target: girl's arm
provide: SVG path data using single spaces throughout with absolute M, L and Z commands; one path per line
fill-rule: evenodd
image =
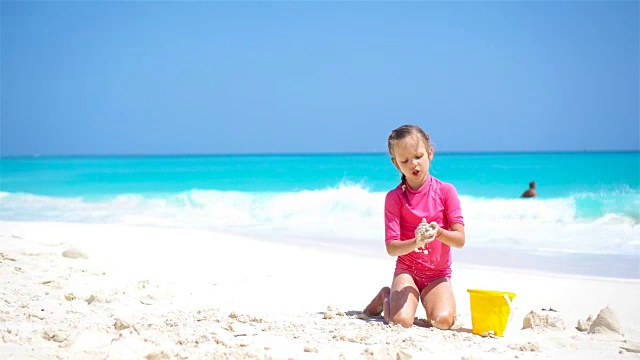
M 459 223 L 455 223 L 451 225 L 451 230 L 447 230 L 441 229 L 442 232 L 440 236 L 437 236 L 437 240 L 452 247 L 458 248 L 462 248 L 465 243 L 465 238 L 464 225 Z
M 399 256 L 404 255 L 413 251 L 419 247 L 417 244 L 415 237 L 414 239 L 401 241 L 402 240 L 394 240 L 390 242 L 386 245 L 386 250 L 390 256 Z
M 451 230 L 445 230 L 441 228 L 441 234 L 436 238 L 443 243 L 456 248 L 462 248 L 465 243 L 464 225 L 457 223 L 451 224 Z M 386 245 L 386 249 L 389 255 L 394 256 L 399 256 L 404 255 L 413 251 L 419 247 L 415 238 L 407 241 L 394 240 Z

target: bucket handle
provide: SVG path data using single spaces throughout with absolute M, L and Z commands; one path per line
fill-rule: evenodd
M 507 293 L 504 293 L 504 297 L 509 307 L 509 311 L 510 310 L 507 322 L 510 323 L 513 315 L 512 306 L 512 302 L 509 297 Z

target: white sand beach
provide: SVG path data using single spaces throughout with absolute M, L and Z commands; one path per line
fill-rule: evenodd
M 372 258 L 365 255 L 274 243 L 263 240 L 201 231 L 126 226 L 2 221 L 0 225 L 0 272 L 2 280 L 0 311 L 0 354 L 6 359 L 365 359 L 640 359 L 640 280 L 604 279 L 502 269 L 469 267 L 454 261 L 453 284 L 458 305 L 458 322 L 453 330 L 443 331 L 427 326 L 420 308 L 415 326 L 409 329 L 383 323 L 381 318 L 365 318 L 360 312 L 382 286 L 390 284 L 395 258 Z M 488 289 L 515 292 L 512 316 L 503 337 L 472 335 L 468 288 Z M 577 322 L 595 318 L 606 307 L 602 317 L 579 331 Z

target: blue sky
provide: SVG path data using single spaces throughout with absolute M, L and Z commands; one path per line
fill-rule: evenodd
M 386 152 L 386 138 L 392 129 L 404 123 L 420 124 L 431 135 L 437 151 L 542 151 L 639 150 L 640 14 L 639 1 L 345 2 L 51 2 L 1 2 L 1 154 L 6 155 L 232 153 Z

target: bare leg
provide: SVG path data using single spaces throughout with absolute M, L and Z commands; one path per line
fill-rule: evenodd
M 432 325 L 440 329 L 447 330 L 452 327 L 456 319 L 456 305 L 453 290 L 449 279 L 445 278 L 439 278 L 429 283 L 423 290 L 421 294 L 422 302 L 427 314 L 427 318 Z
M 383 304 L 383 315 L 385 324 L 388 324 L 390 320 L 389 321 L 390 307 L 390 296 L 388 296 L 384 299 Z
M 412 277 L 407 274 L 399 274 L 394 277 L 389 298 L 389 311 L 387 316 L 385 313 L 385 319 L 391 322 L 398 323 L 405 327 L 411 327 L 413 324 L 419 300 L 419 292 Z
M 387 304 L 388 302 L 390 291 L 390 287 L 383 287 L 364 310 L 363 313 L 368 316 L 378 316 L 382 314 L 384 309 L 384 304 L 386 300 Z

